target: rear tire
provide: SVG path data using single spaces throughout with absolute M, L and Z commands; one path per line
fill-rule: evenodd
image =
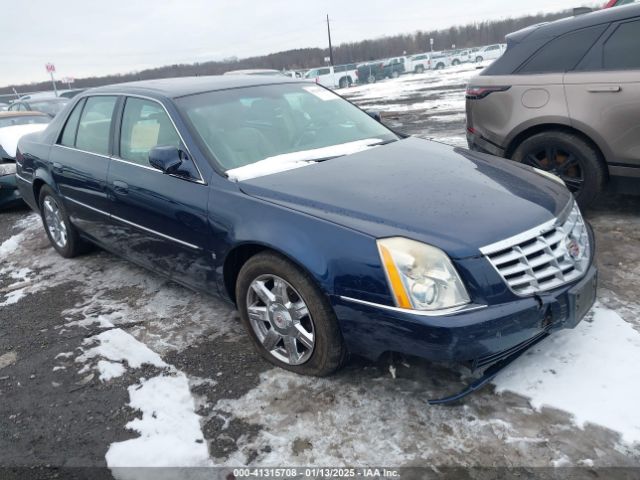
M 348 81 L 346 77 L 344 77 L 339 80 L 339 88 L 345 88 L 347 87 L 349 82 Z
M 86 251 L 88 246 L 80 237 L 77 230 L 70 221 L 65 207 L 61 200 L 49 186 L 45 185 L 40 189 L 39 201 L 40 211 L 43 224 L 45 231 L 50 242 L 56 251 L 62 256 L 66 258 L 72 258 Z
M 455 66 L 459 65 L 460 63 L 460 61 L 456 59 L 452 61 L 452 65 Z
M 477 56 L 475 60 L 476 63 L 479 63 L 483 61 L 483 57 L 481 56 Z
M 416 74 L 420 74 L 424 73 L 424 66 L 420 65 L 415 68 L 415 72 Z
M 533 135 L 520 143 L 511 156 L 512 160 L 532 166 L 555 174 L 561 177 L 567 186 L 572 192 L 581 208 L 585 208 L 592 204 L 604 187 L 607 180 L 607 169 L 598 151 L 580 136 L 574 134 L 558 131 L 548 131 Z
M 277 366 L 303 375 L 324 376 L 331 374 L 343 364 L 347 353 L 335 313 L 327 298 L 309 275 L 287 259 L 273 252 L 264 252 L 256 255 L 248 260 L 241 269 L 236 284 L 236 299 L 241 319 L 255 347 L 264 359 Z M 295 327 L 296 317 L 304 332 L 313 332 L 300 342 L 300 327 Z M 307 314 L 302 316 L 287 313 L 302 311 L 305 307 Z M 275 282 L 284 287 L 285 295 L 279 287 Z M 290 345 L 294 345 L 294 352 L 291 356 Z M 274 296 L 270 298 L 270 294 L 265 292 L 264 288 Z
M 445 65 L 442 63 L 438 63 L 436 66 L 436 70 L 439 70 L 444 69 Z

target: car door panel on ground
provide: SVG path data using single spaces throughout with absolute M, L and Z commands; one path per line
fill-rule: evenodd
M 622 174 L 640 177 L 640 55 L 640 18 L 611 25 L 575 70 L 565 75 L 564 82 L 570 118 L 577 128 L 589 128 L 588 134 L 594 138 L 606 138 L 611 151 L 605 153 L 608 160 L 611 175 Z
M 210 238 L 207 217 L 208 188 L 200 178 L 193 176 L 168 175 L 150 166 L 148 159 L 150 150 L 156 146 L 172 146 L 185 149 L 180 137 L 162 105 L 154 100 L 131 97 L 127 97 L 124 103 L 114 150 L 115 155 L 108 176 L 108 182 L 111 198 L 111 213 L 115 229 L 112 241 L 117 243 L 119 249 L 128 257 L 148 268 L 170 275 L 173 279 L 200 289 L 209 289 L 217 291 L 209 247 Z
M 110 207 L 107 191 L 107 175 L 110 163 L 109 152 L 109 142 L 112 123 L 112 117 L 117 101 L 117 96 L 96 96 L 83 99 L 75 106 L 68 119 L 56 144 L 52 146 L 50 156 L 52 176 L 63 198 L 70 217 L 81 229 L 98 240 L 103 240 L 109 234 L 110 222 L 108 212 Z

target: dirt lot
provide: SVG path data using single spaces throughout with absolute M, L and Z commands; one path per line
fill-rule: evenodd
M 467 379 L 465 371 L 438 366 L 413 358 L 388 357 L 374 364 L 354 357 L 343 371 L 328 379 L 303 378 L 271 367 L 255 355 L 233 309 L 214 299 L 204 298 L 99 250 L 70 261 L 60 258 L 48 244 L 37 216 L 23 209 L 0 214 L 0 465 L 36 467 L 149 466 L 335 465 L 538 467 L 640 467 L 640 420 L 638 376 L 640 361 L 640 197 L 607 194 L 586 215 L 596 230 L 600 279 L 597 306 L 577 328 L 549 338 L 502 373 L 493 383 L 454 407 L 429 407 L 424 400 L 459 390 Z M 474 69 L 464 66 L 350 89 L 342 93 L 365 108 L 380 110 L 389 124 L 406 132 L 460 146 L 464 144 L 464 86 Z M 132 478 L 130 472 L 114 470 L 117 478 Z M 52 471 L 35 469 L 32 474 L 53 475 Z

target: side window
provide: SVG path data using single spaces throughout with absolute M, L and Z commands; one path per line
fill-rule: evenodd
M 604 44 L 603 51 L 603 68 L 606 70 L 617 70 L 640 69 L 640 60 L 639 56 L 640 48 L 640 20 L 621 24 L 607 40 Z
M 162 106 L 156 102 L 132 97 L 128 97 L 125 104 L 120 135 L 120 158 L 142 165 L 148 166 L 149 151 L 154 147 L 159 145 L 181 147 L 180 139 L 170 119 Z
M 74 109 L 71 114 L 68 118 L 64 128 L 60 139 L 59 144 L 69 147 L 75 147 L 76 134 L 78 129 L 78 125 L 83 106 L 86 101 L 82 100 L 74 107 Z
M 600 36 L 606 27 L 606 25 L 600 25 L 589 27 L 565 34 L 550 41 L 535 53 L 531 58 L 517 73 L 561 73 L 573 70 L 579 62 L 590 49 Z
M 330 74 L 330 69 L 328 68 L 323 68 L 318 70 L 318 75 L 326 75 Z
M 87 99 L 80 118 L 76 139 L 76 148 L 90 152 L 105 155 L 109 155 L 109 143 L 113 111 L 116 103 L 117 97 L 113 96 L 94 96 Z

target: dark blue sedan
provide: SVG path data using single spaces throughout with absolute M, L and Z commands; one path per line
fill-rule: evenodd
M 572 197 L 559 179 L 531 168 L 467 150 L 397 134 L 357 107 L 318 85 L 279 77 L 223 76 L 148 81 L 93 89 L 78 95 L 44 132 L 23 137 L 17 155 L 17 181 L 24 200 L 40 214 L 52 246 L 64 257 L 75 257 L 89 241 L 188 287 L 221 296 L 236 305 L 255 347 L 268 361 L 301 374 L 325 375 L 337 370 L 349 353 L 375 358 L 391 350 L 439 361 L 464 362 L 477 369 L 518 353 L 553 330 L 574 327 L 594 303 L 595 278 L 593 237 Z

